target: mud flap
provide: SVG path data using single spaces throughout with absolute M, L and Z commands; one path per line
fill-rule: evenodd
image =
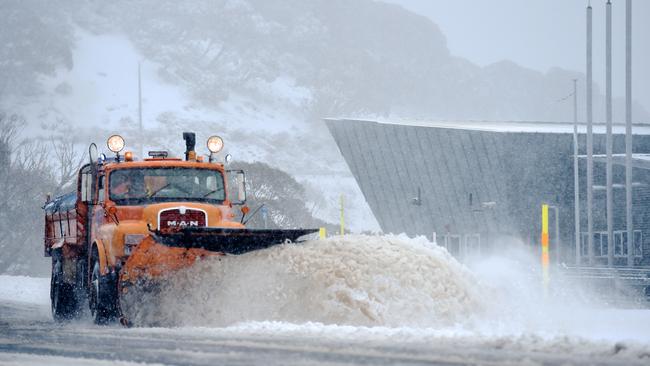
M 108 314 L 112 315 L 116 314 L 116 311 L 118 307 L 116 292 L 117 292 L 117 276 L 116 272 L 112 272 L 105 275 L 99 276 L 99 285 L 101 289 L 104 289 L 104 291 L 99 291 L 98 296 L 98 300 L 100 304 L 104 305 L 102 310 Z
M 73 319 L 79 316 L 79 302 L 76 296 L 76 290 L 75 285 L 65 278 L 65 274 L 66 262 L 72 262 L 63 257 L 61 248 L 59 247 L 52 251 L 52 269 L 50 287 L 50 295 L 52 315 L 55 321 L 61 321 Z

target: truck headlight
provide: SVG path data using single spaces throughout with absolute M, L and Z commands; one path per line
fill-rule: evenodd
M 221 137 L 217 136 L 213 136 L 208 139 L 207 144 L 208 150 L 212 153 L 217 153 L 223 149 L 224 143 Z
M 125 146 L 125 142 L 122 136 L 118 135 L 111 135 L 107 141 L 107 145 L 110 150 L 115 153 L 118 153 L 123 150 L 124 146 Z

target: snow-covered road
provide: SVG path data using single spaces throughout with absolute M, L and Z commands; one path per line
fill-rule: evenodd
M 273 365 L 348 365 L 352 364 L 381 365 L 409 365 L 432 364 L 443 365 L 476 364 L 499 365 L 543 365 L 566 364 L 591 365 L 597 364 L 646 365 L 650 358 L 650 350 L 639 344 L 598 342 L 567 337 L 547 338 L 539 336 L 488 337 L 459 331 L 427 329 L 337 326 L 259 322 L 221 328 L 184 327 L 180 328 L 145 328 L 125 329 L 118 327 L 97 327 L 86 320 L 61 326 L 54 324 L 47 315 L 47 309 L 40 304 L 21 303 L 3 300 L 0 306 L 0 364 L 9 365 L 46 364 L 50 365 L 105 364 L 129 365 L 133 363 L 179 365 L 243 365 L 250 364 Z
M 450 365 L 478 364 L 497 365 L 609 365 L 650 365 L 650 309 L 617 309 L 595 304 L 573 302 L 577 292 L 557 286 L 553 299 L 540 300 L 529 281 L 535 275 L 526 275 L 517 266 L 531 267 L 526 261 L 495 258 L 467 267 L 458 263 L 442 249 L 402 237 L 351 237 L 300 246 L 287 246 L 201 264 L 179 276 L 162 302 L 163 309 L 157 314 L 162 323 L 159 327 L 142 326 L 131 328 L 94 326 L 88 318 L 61 325 L 54 323 L 49 314 L 48 279 L 10 276 L 0 276 L 0 365 L 51 364 L 69 365 L 84 364 L 263 365 L 410 365 L 427 364 Z

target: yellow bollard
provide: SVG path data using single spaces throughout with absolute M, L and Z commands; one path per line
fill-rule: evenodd
M 545 299 L 548 295 L 549 279 L 549 243 L 548 220 L 548 212 L 549 206 L 546 204 L 542 204 L 542 228 L 541 241 L 542 249 L 541 262 L 542 266 L 543 286 L 544 295 Z
M 325 239 L 326 237 L 326 229 L 325 227 L 321 227 L 319 230 L 319 238 L 321 239 Z

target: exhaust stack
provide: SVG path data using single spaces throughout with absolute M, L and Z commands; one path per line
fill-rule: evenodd
M 185 159 L 187 161 L 196 159 L 195 144 L 196 146 L 196 138 L 195 133 L 191 132 L 184 132 L 183 135 L 183 140 L 184 138 L 186 144 Z

